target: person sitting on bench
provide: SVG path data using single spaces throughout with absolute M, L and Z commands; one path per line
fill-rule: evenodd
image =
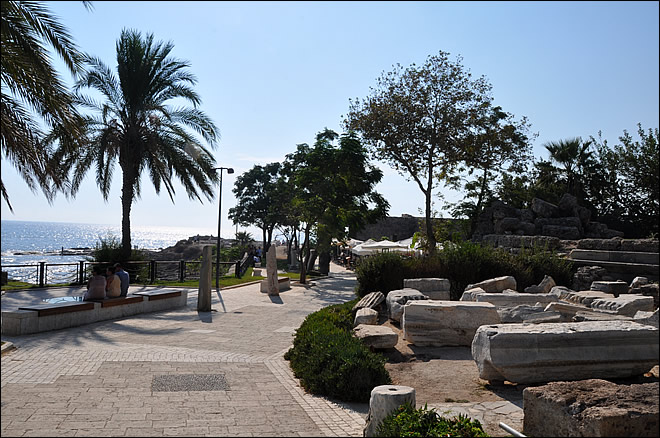
M 106 298 L 113 298 L 121 296 L 121 288 L 120 279 L 115 273 L 115 267 L 109 266 L 106 271 L 107 278 L 106 291 Z
M 87 290 L 83 296 L 83 301 L 97 300 L 101 300 L 105 299 L 106 283 L 106 278 L 102 274 L 101 268 L 95 265 L 92 270 L 92 276 L 89 280 L 87 286 Z
M 121 263 L 115 263 L 114 268 L 115 266 L 115 274 L 119 277 L 121 286 L 121 292 L 120 296 L 126 297 L 128 293 L 129 283 L 129 274 L 123 270 Z

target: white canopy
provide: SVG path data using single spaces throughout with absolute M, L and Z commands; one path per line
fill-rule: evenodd
M 355 247 L 351 251 L 353 253 L 360 256 L 369 255 L 384 251 L 388 251 L 407 252 L 412 250 L 410 248 L 397 242 L 393 242 L 385 240 L 378 242 L 369 239 L 369 240 Z

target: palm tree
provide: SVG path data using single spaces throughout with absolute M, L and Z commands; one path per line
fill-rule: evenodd
M 96 180 L 106 202 L 109 196 L 114 167 L 118 159 L 123 179 L 121 191 L 122 211 L 122 240 L 121 259 L 128 260 L 131 254 L 130 216 L 132 204 L 140 195 L 140 181 L 143 171 L 147 171 L 157 193 L 164 187 L 172 200 L 174 194 L 173 177 L 177 177 L 191 199 L 202 200 L 200 195 L 213 200 L 213 184 L 217 182 L 214 158 L 195 136 L 185 129 L 190 128 L 201 136 L 211 147 L 215 147 L 219 134 L 218 129 L 206 114 L 197 108 L 202 100 L 191 87 L 197 80 L 187 69 L 189 64 L 171 57 L 172 43 L 154 42 L 152 33 L 143 38 L 137 30 L 123 30 L 116 46 L 117 56 L 117 75 L 98 58 L 87 56 L 86 60 L 91 66 L 90 71 L 83 75 L 74 87 L 77 92 L 86 87 L 95 89 L 103 95 L 105 101 L 99 102 L 79 94 L 79 103 L 98 113 L 86 117 L 90 145 L 77 155 L 67 157 L 73 167 L 72 194 L 76 192 L 87 170 L 94 164 L 96 172 Z M 191 103 L 192 107 L 173 107 L 169 105 L 172 99 L 182 99 Z
M 549 142 L 543 145 L 550 154 L 550 160 L 561 166 L 558 170 L 565 175 L 567 192 L 577 197 L 578 199 L 583 200 L 582 180 L 583 180 L 587 171 L 593 162 L 593 151 L 589 150 L 593 141 L 584 141 L 579 137 L 569 139 L 556 142 Z
M 82 139 L 80 119 L 73 104 L 73 97 L 65 87 L 53 66 L 47 49 L 49 45 L 61 57 L 72 74 L 80 74 L 83 64 L 83 59 L 66 28 L 62 26 L 44 4 L 28 1 L 1 1 L 1 8 L 1 112 L 1 142 L 2 156 L 8 158 L 33 192 L 40 186 L 50 203 L 54 195 L 54 189 L 63 188 L 65 184 L 64 174 L 49 161 L 49 146 L 43 143 L 43 133 L 40 125 L 66 131 L 74 143 Z M 0 180 L 0 193 L 12 212 L 13 211 L 4 183 Z M 90 2 L 82 2 L 90 10 Z

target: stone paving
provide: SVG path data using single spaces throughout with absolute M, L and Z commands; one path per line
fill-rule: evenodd
M 367 404 L 344 404 L 308 394 L 299 385 L 283 356 L 291 345 L 294 331 L 308 314 L 328 305 L 354 299 L 355 276 L 332 264 L 332 277 L 314 281 L 312 286 L 296 285 L 278 297 L 259 293 L 259 283 L 213 293 L 212 312 L 196 312 L 197 290 L 190 290 L 187 308 L 139 315 L 77 327 L 25 336 L 2 337 L 17 347 L 1 356 L 1 436 L 361 436 L 368 408 Z M 161 391 L 156 382 L 191 375 L 211 377 L 225 383 L 227 389 Z M 81 294 L 81 288 L 60 288 L 41 291 L 7 293 L 2 298 L 3 310 L 11 308 L 27 294 L 37 301 L 45 297 Z M 498 409 L 515 410 L 508 405 L 504 402 Z

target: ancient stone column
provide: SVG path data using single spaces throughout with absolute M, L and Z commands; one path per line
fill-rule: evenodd
M 197 311 L 207 312 L 211 312 L 211 295 L 212 273 L 212 245 L 205 245 L 202 250 L 202 261 L 200 271 Z
M 279 295 L 279 288 L 277 270 L 276 249 L 274 245 L 271 245 L 266 255 L 267 283 L 268 281 L 268 295 Z
M 374 388 L 371 393 L 368 417 L 363 432 L 363 437 L 371 437 L 375 436 L 379 426 L 384 419 L 406 402 L 415 407 L 416 403 L 415 391 L 412 387 L 397 385 L 382 385 Z

